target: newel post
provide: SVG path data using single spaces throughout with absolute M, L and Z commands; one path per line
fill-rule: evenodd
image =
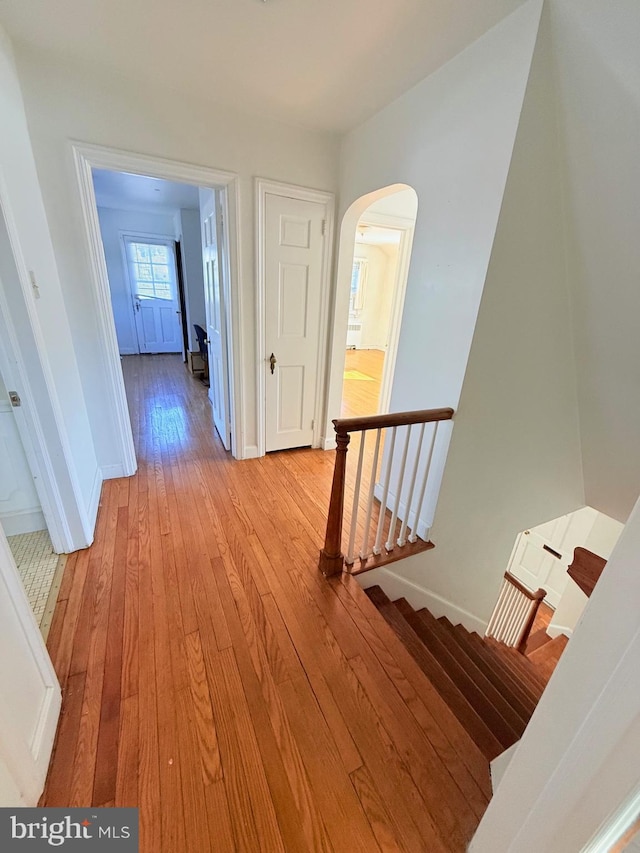
M 319 568 L 325 577 L 340 573 L 343 568 L 344 557 L 341 551 L 342 529 L 346 472 L 346 463 L 347 453 L 350 436 L 348 432 L 336 434 L 336 454 L 324 548 L 320 551 Z

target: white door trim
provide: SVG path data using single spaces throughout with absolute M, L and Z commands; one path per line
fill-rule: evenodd
M 22 252 L 4 178 L 0 173 L 0 215 L 4 220 L 31 329 L 40 358 L 43 379 L 54 416 L 68 476 L 75 500 L 73 507 L 67 507 L 60 491 L 53 463 L 29 379 L 27 369 L 21 354 L 18 336 L 2 283 L 0 279 L 0 334 L 4 345 L 0 345 L 0 367 L 9 390 L 16 390 L 21 398 L 21 407 L 15 411 L 16 423 L 34 481 L 54 550 L 58 553 L 68 553 L 90 544 L 93 539 L 93 527 L 85 510 L 80 487 L 72 465 L 69 443 L 46 351 L 46 347 L 39 319 L 32 302 L 32 289 L 28 271 Z M 72 532 L 68 512 L 76 512 L 83 541 Z
M 239 201 L 238 176 L 233 173 L 82 142 L 71 142 L 78 182 L 80 199 L 88 246 L 98 325 L 98 342 L 106 369 L 109 393 L 117 424 L 123 477 L 135 473 L 136 459 L 113 316 L 106 264 L 102 245 L 91 169 L 97 168 L 121 171 L 221 190 L 225 230 L 225 259 L 229 266 L 229 293 L 227 322 L 229 333 L 229 381 L 230 385 L 231 451 L 236 458 L 245 458 L 243 390 L 241 385 L 243 372 L 242 306 L 239 243 Z
M 266 444 L 265 373 L 265 292 L 266 288 L 265 273 L 265 254 L 266 196 L 270 194 L 293 199 L 324 204 L 327 210 L 321 277 L 321 312 L 318 339 L 318 367 L 316 383 L 314 411 L 313 447 L 319 447 L 321 439 L 323 408 L 327 374 L 327 330 L 333 250 L 333 242 L 335 211 L 335 197 L 333 193 L 257 178 L 255 183 L 257 220 L 256 237 L 257 282 L 256 287 L 256 335 L 257 399 L 256 403 L 257 417 L 257 456 L 264 456 Z
M 43 639 L 29 603 L 4 533 L 0 529 L 0 594 L 11 603 L 19 622 L 23 641 L 28 646 L 43 683 L 45 693 L 40 709 L 38 724 L 29 743 L 17 732 L 13 731 L 8 722 L 11 718 L 5 698 L 0 697 L 0 761 L 14 780 L 21 796 L 20 805 L 35 806 L 43 790 L 55 737 L 61 706 L 61 693 L 57 677 Z M 0 803 L 9 806 L 14 803 Z

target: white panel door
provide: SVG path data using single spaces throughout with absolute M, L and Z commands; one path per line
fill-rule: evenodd
M 2 631 L 0 635 L 0 682 L 3 686 L 0 699 L 0 806 L 36 805 L 43 789 L 51 753 L 61 701 L 59 686 L 41 635 L 30 608 L 3 531 L 0 528 L 0 623 Z
M 543 588 L 547 591 L 546 603 L 555 608 L 566 585 L 566 568 L 570 560 L 563 552 L 563 542 L 570 520 L 570 516 L 564 516 L 520 534 L 509 567 L 510 572 L 532 590 Z M 554 571 L 558 565 L 562 566 L 562 572 Z
M 139 349 L 140 353 L 175 353 L 182 352 L 181 314 L 178 292 L 174 244 L 170 241 L 165 241 L 131 237 L 124 237 Z
M 313 440 L 318 368 L 324 245 L 324 223 L 327 216 L 326 205 L 318 202 L 305 201 L 267 193 L 265 200 L 264 246 L 265 300 L 265 407 L 266 411 L 265 450 L 270 451 L 311 445 Z
M 212 406 L 214 423 L 225 449 L 230 450 L 229 386 L 224 269 L 222 258 L 223 238 L 219 191 L 200 189 L 200 207 L 205 295 L 210 389 L 209 396 Z

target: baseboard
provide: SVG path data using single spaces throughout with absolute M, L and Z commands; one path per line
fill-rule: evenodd
M 430 531 L 430 527 L 421 519 L 419 518 L 417 532 L 418 536 L 425 541 L 429 541 Z M 383 493 L 383 487 L 378 482 L 374 488 L 374 496 L 380 503 Z M 403 521 L 406 514 L 406 502 L 401 501 L 398 510 L 398 517 Z M 387 507 L 394 507 L 396 499 L 395 494 L 389 491 L 387 501 Z M 413 521 L 410 517 L 410 523 Z
M 546 629 L 546 633 L 552 638 L 562 635 L 564 635 L 571 639 L 574 630 L 565 626 L 558 625 L 551 622 Z
M 102 466 L 101 470 L 102 480 L 116 479 L 123 477 L 131 476 L 122 463 L 112 465 Z
M 119 350 L 119 355 L 124 356 L 131 355 L 135 355 L 139 354 L 139 350 L 132 348 L 131 348 L 124 347 Z
M 259 457 L 258 449 L 257 445 L 247 445 L 244 447 L 244 451 L 242 459 L 254 459 Z
M 512 760 L 519 745 L 520 741 L 518 740 L 503 752 L 490 762 L 490 769 L 492 789 L 494 795 L 508 767 Z
M 19 511 L 4 513 L 0 516 L 0 522 L 6 536 L 11 536 L 29 533 L 47 529 L 47 525 L 41 509 L 29 509 Z
M 87 513 L 88 520 L 91 530 L 91 538 L 89 544 L 93 541 L 93 536 L 95 529 L 103 481 L 108 478 L 104 476 L 104 469 L 97 468 L 91 492 Z
M 336 447 L 336 440 L 335 435 L 328 438 L 321 438 L 321 441 L 320 445 L 323 450 L 334 450 Z
M 404 597 L 414 609 L 426 608 L 437 618 L 444 616 L 454 624 L 461 623 L 468 631 L 475 631 L 483 636 L 487 625 L 487 621 L 468 611 L 459 607 L 452 602 L 402 576 L 393 570 L 382 567 L 355 577 L 364 589 L 378 584 L 388 597 L 393 600 Z

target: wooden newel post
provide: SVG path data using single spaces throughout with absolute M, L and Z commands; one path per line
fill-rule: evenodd
M 343 569 L 344 557 L 341 551 L 343 513 L 346 472 L 346 463 L 348 447 L 351 435 L 347 432 L 336 434 L 336 455 L 325 540 L 324 548 L 320 551 L 319 568 L 323 575 L 327 577 L 340 573 Z

